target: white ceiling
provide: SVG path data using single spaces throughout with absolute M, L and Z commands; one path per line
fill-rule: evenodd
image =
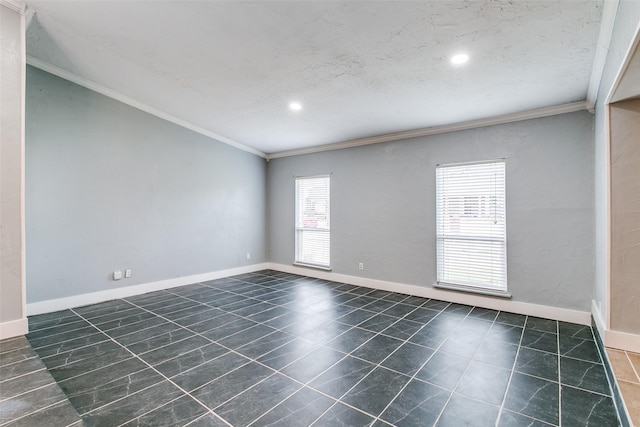
M 585 100 L 590 80 L 602 14 L 602 0 L 390 1 L 79 1 L 27 0 L 27 5 L 37 13 L 27 32 L 27 52 L 31 57 L 119 93 L 206 130 L 266 153 L 271 153 L 403 131 L 462 122 Z M 465 66 L 453 67 L 448 59 L 457 52 L 467 52 L 471 58 Z M 302 111 L 295 113 L 287 108 L 292 99 L 304 104 Z

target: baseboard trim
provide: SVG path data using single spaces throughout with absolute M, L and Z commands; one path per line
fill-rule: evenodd
M 612 330 L 607 328 L 597 307 L 595 300 L 592 300 L 592 316 L 596 327 L 603 342 L 604 346 L 620 350 L 629 351 L 637 353 L 640 353 L 640 335 Z
M 28 332 L 28 320 L 25 318 L 11 321 L 0 323 L 0 340 L 11 338 L 24 335 Z
M 483 295 L 475 295 L 446 290 L 394 282 L 385 281 L 311 269 L 302 267 L 275 263 L 268 263 L 267 268 L 287 273 L 304 275 L 310 277 L 326 280 L 330 280 L 348 284 L 430 298 L 491 309 L 557 320 L 585 325 L 591 325 L 591 312 L 532 304 Z
M 605 338 L 604 343 L 606 347 L 633 352 L 636 353 L 640 353 L 640 335 L 633 334 L 617 331 L 607 330 L 605 334 Z
M 269 268 L 266 263 L 234 268 L 194 275 L 175 278 L 125 287 L 55 299 L 27 304 L 27 315 L 34 315 L 48 313 L 71 308 L 103 302 L 115 299 L 124 298 L 150 292 L 172 288 L 231 276 L 263 270 Z

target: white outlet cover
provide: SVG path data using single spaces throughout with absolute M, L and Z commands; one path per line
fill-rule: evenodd
M 131 278 L 132 274 L 132 270 L 130 269 L 126 269 L 125 272 L 125 278 Z
M 113 272 L 113 280 L 118 280 L 122 279 L 122 271 L 118 270 Z

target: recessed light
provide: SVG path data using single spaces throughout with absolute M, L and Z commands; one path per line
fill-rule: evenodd
M 296 102 L 292 102 L 289 104 L 289 108 L 293 111 L 299 111 L 302 109 L 302 105 L 300 103 Z
M 451 63 L 455 65 L 460 65 L 466 63 L 469 59 L 469 55 L 462 53 L 461 54 L 457 54 L 452 57 L 451 59 Z

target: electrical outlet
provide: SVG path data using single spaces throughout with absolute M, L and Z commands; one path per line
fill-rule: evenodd
M 125 278 L 131 278 L 132 276 L 132 270 L 130 269 L 126 269 L 125 272 Z
M 120 270 L 118 270 L 113 272 L 113 279 L 114 281 L 122 279 L 122 271 Z
M 247 252 L 246 255 L 246 259 L 249 260 L 251 259 L 251 255 L 250 252 Z
M 358 265 L 358 269 L 362 271 L 363 269 L 364 271 L 364 265 L 363 263 L 359 263 Z

